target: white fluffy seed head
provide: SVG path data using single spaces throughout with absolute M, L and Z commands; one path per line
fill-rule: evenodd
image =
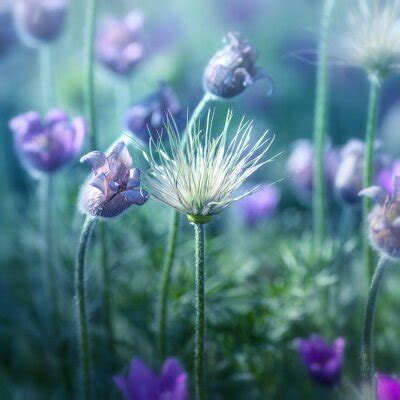
M 193 130 L 187 133 L 187 142 L 182 145 L 175 125 L 171 119 L 167 124 L 168 138 L 167 143 L 151 140 L 148 151 L 142 151 L 151 168 L 144 178 L 146 186 L 156 199 L 190 216 L 205 217 L 217 214 L 234 202 L 256 191 L 258 186 L 239 196 L 234 195 L 246 179 L 261 167 L 273 159 L 266 159 L 266 154 L 272 143 L 273 139 L 265 131 L 255 143 L 251 145 L 252 122 L 241 120 L 231 141 L 228 143 L 227 137 L 231 130 L 232 112 L 228 111 L 222 132 L 214 137 L 212 133 L 213 127 L 213 114 L 209 110 L 204 129 L 200 129 L 200 124 L 195 124 Z

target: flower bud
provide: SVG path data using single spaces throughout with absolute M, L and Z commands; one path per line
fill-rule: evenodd
M 93 151 L 82 157 L 80 162 L 87 162 L 91 165 L 94 176 L 85 183 L 80 194 L 79 205 L 82 212 L 94 216 L 108 218 L 116 217 L 129 208 L 132 204 L 143 205 L 148 199 L 148 193 L 140 189 L 140 171 L 135 168 L 131 169 L 132 165 L 132 159 L 124 142 L 118 142 L 112 149 L 108 155 L 98 151 Z
M 236 33 L 229 33 L 226 37 L 227 44 L 211 58 L 205 70 L 203 80 L 203 84 L 206 91 L 218 98 L 231 98 L 243 92 L 247 87 L 252 85 L 256 80 L 267 77 L 266 73 L 260 68 L 255 65 L 258 57 L 258 51 L 246 40 Z
M 56 172 L 71 161 L 81 150 L 86 132 L 86 125 L 83 118 L 78 117 L 71 121 L 65 112 L 58 110 L 51 110 L 42 121 L 39 114 L 35 112 L 30 112 L 17 116 L 10 121 L 10 127 L 14 134 L 14 140 L 16 148 L 21 160 L 29 170 L 32 169 L 36 171 L 47 173 Z

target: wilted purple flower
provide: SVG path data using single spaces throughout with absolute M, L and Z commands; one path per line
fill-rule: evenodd
M 96 54 L 99 61 L 107 68 L 118 75 L 124 76 L 128 75 L 143 57 L 144 53 L 143 45 L 140 40 L 140 35 L 143 25 L 144 18 L 142 12 L 135 10 L 122 19 L 114 19 L 105 24 L 97 36 L 96 41 Z
M 131 362 L 128 375 L 119 375 L 114 378 L 116 384 L 123 394 L 125 400 L 188 400 L 188 395 L 187 382 L 188 378 L 179 361 L 174 358 L 170 358 L 165 361 L 162 368 L 161 376 L 157 376 L 139 359 L 134 358 Z
M 61 33 L 65 23 L 68 2 L 65 0 L 15 0 L 15 16 L 18 28 L 23 38 L 27 40 L 27 42 L 50 42 L 58 38 Z
M 325 386 L 333 386 L 340 380 L 343 364 L 344 352 L 346 341 L 342 338 L 336 338 L 331 346 L 325 340 L 318 335 L 311 335 L 309 339 L 297 339 L 296 344 L 299 354 L 311 377 L 316 382 Z
M 144 99 L 129 109 L 125 117 L 125 124 L 128 129 L 139 138 L 145 142 L 148 142 L 150 137 L 157 139 L 163 134 L 165 129 L 164 124 L 165 117 L 171 116 L 175 122 L 179 124 L 181 122 L 182 118 L 181 108 L 177 97 L 171 88 L 162 83 L 159 90 Z
M 259 221 L 275 214 L 280 198 L 280 190 L 275 186 L 268 186 L 263 189 L 255 192 L 239 201 L 236 208 L 241 218 L 250 226 L 254 226 Z
M 227 44 L 212 57 L 205 70 L 203 78 L 203 84 L 206 91 L 207 92 L 218 98 L 231 98 L 243 92 L 247 87 L 252 85 L 257 80 L 269 77 L 260 67 L 255 66 L 258 56 L 258 50 L 254 47 L 237 33 L 229 33 L 226 37 Z
M 375 248 L 380 251 L 388 257 L 396 259 L 400 258 L 400 176 L 394 176 L 393 194 L 387 193 L 383 188 L 376 186 L 369 187 L 361 191 L 360 195 L 369 197 L 375 200 L 377 203 L 368 216 L 368 220 L 371 240 Z
M 377 394 L 378 400 L 400 400 L 400 381 L 394 378 L 387 375 L 381 374 L 376 374 L 377 384 Z
M 297 195 L 304 200 L 309 200 L 311 194 L 313 189 L 313 179 L 314 151 L 313 146 L 310 140 L 306 139 L 300 139 L 294 142 L 292 150 L 287 163 L 287 169 L 290 176 Z M 339 157 L 337 151 L 328 145 L 325 150 L 325 157 L 324 161 L 325 167 L 325 180 L 328 188 L 332 188 L 336 173 L 339 161 Z
M 0 5 L 0 52 L 1 54 L 7 51 L 10 46 L 14 43 L 15 39 L 15 34 L 14 23 L 10 4 L 6 3 L 4 5 Z
M 30 112 L 17 116 L 10 121 L 10 127 L 14 134 L 14 140 L 17 151 L 22 161 L 27 167 L 37 171 L 48 173 L 55 172 L 71 161 L 81 150 L 86 132 L 86 125 L 83 118 L 78 117 L 71 120 L 65 112 L 56 109 L 47 113 L 43 121 L 37 112 Z
M 82 157 L 80 162 L 87 162 L 91 165 L 94 175 L 94 177 L 86 182 L 81 190 L 79 204 L 82 212 L 95 216 L 109 218 L 117 216 L 134 204 L 139 205 L 143 205 L 148 199 L 148 193 L 140 189 L 140 170 L 135 168 L 131 170 L 132 164 L 132 159 L 124 142 L 119 142 L 113 148 L 108 155 L 98 151 L 93 151 Z

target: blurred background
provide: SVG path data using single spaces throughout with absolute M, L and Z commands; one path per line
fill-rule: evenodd
M 185 119 L 203 96 L 202 77 L 205 66 L 214 53 L 223 46 L 222 39 L 229 31 L 240 31 L 259 51 L 258 65 L 264 68 L 275 83 L 274 93 L 267 97 L 268 85 L 261 80 L 230 101 L 214 101 L 217 130 L 229 108 L 233 109 L 236 121 L 244 115 L 254 121 L 256 136 L 267 129 L 276 137 L 269 155 L 283 153 L 253 178 L 254 183 L 275 183 L 272 203 L 254 217 L 252 205 L 238 203 L 210 223 L 207 256 L 207 384 L 211 399 L 355 399 L 360 388 L 359 355 L 361 328 L 367 284 L 361 268 L 358 208 L 343 205 L 329 186 L 329 237 L 325 243 L 321 265 L 312 265 L 312 255 L 310 194 L 301 191 L 287 164 L 296 140 L 312 138 L 316 64 L 315 58 L 321 9 L 320 0 L 194 0 L 148 1 L 98 0 L 96 36 L 111 18 L 122 18 L 137 9 L 143 17 L 139 38 L 144 54 L 129 74 L 116 74 L 95 58 L 95 99 L 99 150 L 104 150 L 128 129 L 125 118 L 129 109 L 158 90 L 162 81 L 174 91 Z M 9 120 L 17 115 L 32 110 L 44 113 L 40 65 L 41 49 L 25 40 L 12 14 L 13 4 L 1 1 L 0 14 L 0 206 L 0 399 L 73 399 L 79 384 L 73 289 L 73 264 L 82 218 L 76 206 L 78 192 L 89 171 L 79 164 L 79 156 L 56 174 L 53 192 L 53 219 L 61 330 L 55 336 L 49 317 L 49 303 L 44 293 L 40 251 L 45 244 L 41 232 L 40 180 L 24 168 L 17 155 Z M 94 235 L 88 263 L 88 296 L 97 399 L 121 399 L 112 377 L 124 370 L 135 355 L 157 370 L 155 312 L 170 211 L 152 198 L 145 206 L 107 224 L 108 260 L 111 270 L 112 338 L 104 329 L 103 275 L 97 231 Z M 71 0 L 67 6 L 65 25 L 57 39 L 46 45 L 51 67 L 47 74 L 52 108 L 61 108 L 72 116 L 85 116 L 84 99 L 85 73 L 85 1 Z M 193 273 L 191 264 L 193 248 L 191 227 L 182 220 L 170 297 L 169 354 L 178 357 L 190 376 L 192 369 L 193 325 Z M 338 152 L 350 138 L 364 138 L 368 83 L 364 72 L 330 63 L 329 129 L 330 146 Z M 293 340 L 316 332 L 330 341 L 341 336 L 347 341 L 343 378 L 335 388 L 317 386 L 309 377 L 298 356 Z M 398 290 L 399 273 L 393 269 L 379 307 L 377 326 L 377 366 L 385 372 L 400 372 L 398 338 L 400 323 L 395 314 L 400 302 Z M 387 156 L 394 160 L 400 151 L 400 80 L 397 76 L 385 82 L 379 120 L 380 141 Z M 335 36 L 342 18 L 340 6 L 335 12 L 331 38 Z M 135 166 L 146 168 L 140 152 L 131 148 Z M 90 150 L 86 139 L 81 155 Z

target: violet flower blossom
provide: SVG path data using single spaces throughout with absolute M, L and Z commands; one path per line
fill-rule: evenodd
M 400 400 L 400 381 L 394 378 L 387 375 L 381 374 L 376 374 L 377 384 L 377 400 Z

